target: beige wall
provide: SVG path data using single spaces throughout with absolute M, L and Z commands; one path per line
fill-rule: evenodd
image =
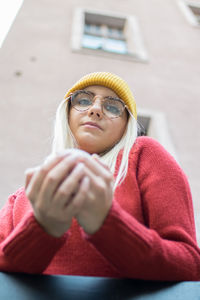
M 200 29 L 192 27 L 185 19 L 175 0 L 122 0 L 86 1 L 43 0 L 37 1 L 25 1 L 0 51 L 0 162 L 1 194 L 0 203 L 2 207 L 8 196 L 24 183 L 24 170 L 40 163 L 50 150 L 51 134 L 55 109 L 68 88 L 83 74 L 94 71 L 111 71 L 123 77 L 133 89 L 139 108 L 164 112 L 168 123 L 168 128 L 182 167 L 187 174 L 191 185 L 194 201 L 195 212 L 197 216 L 200 211 L 199 195 L 200 191 L 200 161 L 199 157 L 200 149 L 200 81 Z M 115 11 L 126 14 L 134 14 L 138 19 L 149 59 L 148 63 L 139 63 L 96 56 L 72 53 L 70 46 L 72 17 L 74 9 L 79 6 L 83 6 L 83 1 L 85 7 L 103 10 Z

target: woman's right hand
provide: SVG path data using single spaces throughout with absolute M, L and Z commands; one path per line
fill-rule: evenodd
M 67 153 L 62 155 L 57 156 L 50 161 L 37 168 L 33 171 L 32 169 L 26 173 L 26 183 L 25 188 L 26 194 L 31 203 L 35 217 L 38 222 L 47 233 L 55 237 L 60 237 L 70 228 L 73 216 L 77 214 L 79 210 L 79 206 L 71 205 L 69 204 L 77 193 L 84 193 L 88 186 L 88 184 L 83 171 L 82 173 L 83 163 L 77 163 L 77 157 L 76 153 L 68 155 Z

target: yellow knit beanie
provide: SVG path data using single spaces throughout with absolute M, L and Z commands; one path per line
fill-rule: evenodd
M 137 118 L 137 114 L 136 103 L 132 93 L 127 83 L 117 75 L 107 72 L 94 72 L 96 73 L 91 73 L 84 76 L 72 86 L 72 88 L 68 90 L 65 96 L 65 98 L 69 97 L 70 94 L 77 90 L 80 90 L 93 85 L 99 85 L 107 87 L 113 90 L 118 96 L 118 97 L 122 99 L 136 120 Z

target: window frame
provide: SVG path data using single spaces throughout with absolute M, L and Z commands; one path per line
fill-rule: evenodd
M 180 8 L 188 22 L 193 26 L 197 28 L 200 28 L 200 21 L 198 21 L 196 15 L 195 15 L 190 7 L 191 6 L 196 7 L 200 9 L 200 0 L 199 3 L 195 2 L 191 0 L 177 0 L 177 2 Z
M 118 13 L 113 13 L 113 12 L 90 9 L 78 7 L 74 11 L 72 23 L 71 47 L 72 51 L 83 54 L 100 56 L 119 59 L 135 61 L 144 63 L 148 62 L 148 57 L 141 34 L 138 22 L 136 17 L 132 15 L 126 15 Z M 84 33 L 85 21 L 85 14 L 98 15 L 105 19 L 106 18 L 111 20 L 123 20 L 126 22 L 125 27 L 125 31 L 124 33 L 127 41 L 128 53 L 122 54 L 121 53 L 109 52 L 99 49 L 91 49 L 82 47 L 82 38 Z

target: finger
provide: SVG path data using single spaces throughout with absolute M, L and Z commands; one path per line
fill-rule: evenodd
M 104 178 L 98 175 L 97 177 L 93 172 L 84 164 L 78 163 L 82 165 L 82 167 L 80 171 L 78 169 L 79 174 L 77 175 L 80 176 L 80 177 L 79 184 L 81 179 L 82 180 L 86 175 L 89 179 L 90 183 L 90 189 L 94 188 L 97 192 L 97 190 L 105 188 L 106 185 L 105 182 Z M 71 183 L 70 181 L 69 186 L 72 186 L 76 179 L 72 177 L 71 179 Z M 75 191 L 75 189 L 73 190 Z M 75 192 L 73 193 L 75 194 Z
M 112 188 L 113 190 L 113 185 L 114 183 L 112 173 L 111 176 L 112 180 L 108 179 L 105 177 L 99 175 L 99 174 L 97 175 L 92 172 L 91 169 L 87 168 L 87 167 L 84 163 L 84 175 L 86 175 L 90 180 L 90 191 L 95 191 L 95 193 L 102 192 L 100 191 L 105 191 L 105 189 Z
M 63 160 L 63 156 L 60 155 L 53 158 L 49 161 L 44 163 L 42 166 L 36 168 L 38 169 L 32 174 L 32 176 L 30 175 L 28 180 L 27 181 L 26 189 L 25 190 L 27 195 L 30 200 L 30 198 L 32 199 L 36 197 L 34 196 L 38 194 L 43 181 L 46 176 L 50 170 L 62 160 Z
M 90 155 L 86 152 L 80 149 L 75 148 L 71 148 L 69 149 L 65 149 L 61 151 L 58 152 L 59 155 L 63 155 L 67 156 L 72 155 L 76 155 L 82 157 L 82 156 L 85 157 L 85 156 L 89 157 Z
M 70 174 L 62 183 L 58 188 L 54 196 L 54 201 L 56 201 L 57 202 L 59 206 L 65 206 L 71 202 L 79 190 L 81 183 L 85 175 L 85 165 L 84 167 L 83 163 L 78 163 L 74 168 Z
M 72 201 L 66 205 L 66 211 L 70 211 L 73 215 L 74 216 L 76 216 L 78 214 L 82 207 L 89 191 L 90 187 L 90 180 L 88 176 L 85 176 L 81 182 L 80 186 L 79 184 L 79 189 L 77 193 L 74 197 Z
M 59 187 L 59 191 L 65 195 L 66 192 L 63 187 L 62 183 L 70 174 L 77 163 L 77 156 L 78 155 L 75 154 L 68 156 L 64 159 L 52 169 L 49 172 L 45 178 L 43 183 L 41 187 L 41 194 L 40 194 L 43 199 L 44 195 L 47 198 L 51 198 L 56 195 L 55 194 Z M 62 188 L 60 190 L 60 184 Z M 58 196 L 57 194 L 56 199 Z
M 113 176 L 109 169 L 108 169 L 103 166 L 98 162 L 93 159 L 91 158 L 93 157 L 83 157 L 79 159 L 80 161 L 84 162 L 84 163 L 95 175 L 99 177 L 103 177 L 106 181 L 111 181 L 113 180 Z
M 94 154 L 92 154 L 92 158 L 99 163 L 101 164 L 99 165 L 101 165 L 108 170 L 110 170 L 108 166 L 103 162 L 101 160 L 99 156 L 100 155 Z
M 90 184 L 94 184 L 98 182 L 99 178 L 99 176 L 95 176 L 97 175 L 89 169 L 84 163 L 83 166 L 83 177 L 86 176 L 89 178 Z
M 29 184 L 31 179 L 34 174 L 38 169 L 40 167 L 33 167 L 35 168 L 30 168 L 26 170 L 25 171 L 25 190 L 27 188 L 28 184 Z
M 63 158 L 67 156 L 68 154 L 68 152 L 66 151 L 61 151 L 57 152 L 53 154 L 51 154 L 45 158 L 44 163 L 44 165 L 48 164 L 54 161 L 55 158 L 58 157 Z

